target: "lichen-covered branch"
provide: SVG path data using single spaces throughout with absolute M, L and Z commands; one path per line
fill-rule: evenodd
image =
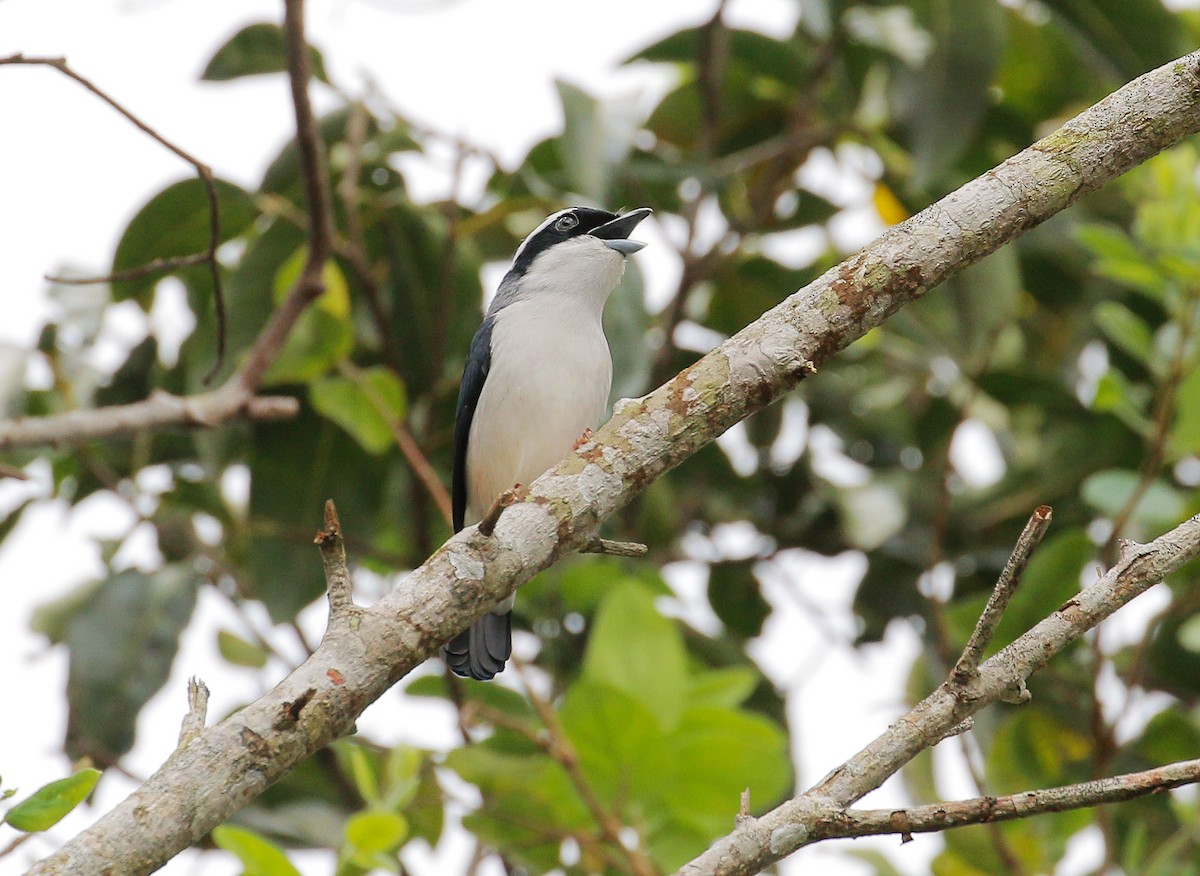
M 1195 53 L 1132 82 L 1048 137 L 907 221 L 792 296 L 650 395 L 623 405 L 593 439 L 531 485 L 527 495 L 503 512 L 489 537 L 471 527 L 457 534 L 377 604 L 347 620 L 333 620 L 317 652 L 268 694 L 206 731 L 173 755 L 140 789 L 31 872 L 40 875 L 101 873 L 105 862 L 120 861 L 123 873 L 146 874 L 218 825 L 309 754 L 352 729 L 356 715 L 459 631 L 542 569 L 596 537 L 600 523 L 654 480 L 743 418 L 778 398 L 821 363 L 907 303 L 1120 174 L 1200 128 L 1200 53 Z M 977 678 L 964 687 L 943 688 L 809 793 L 845 808 L 880 783 L 914 755 L 1042 665 L 1061 648 L 1200 550 L 1200 518 L 1194 518 L 1151 544 L 1130 552 L 1109 574 L 981 667 Z M 803 844 L 801 799 L 744 824 L 682 871 L 689 874 L 754 873 Z

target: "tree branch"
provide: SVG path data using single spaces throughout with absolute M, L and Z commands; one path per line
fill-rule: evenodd
M 207 264 L 213 288 L 215 310 L 217 322 L 217 348 L 215 364 L 204 380 L 206 384 L 221 366 L 225 353 L 226 331 L 226 311 L 216 252 L 220 243 L 220 224 L 219 205 L 214 175 L 210 167 L 164 137 L 88 79 L 70 68 L 65 58 L 28 57 L 19 53 L 0 59 L 0 65 L 35 65 L 51 67 L 80 84 L 107 104 L 151 138 L 186 162 L 192 165 L 204 186 L 209 208 L 209 242 L 204 253 L 175 259 L 157 260 L 145 266 L 105 277 L 68 280 L 47 277 L 55 282 L 80 283 L 103 282 L 136 277 L 162 269 L 197 264 Z
M 980 666 L 977 677 L 965 684 L 944 683 L 861 751 L 825 777 L 817 785 L 750 824 L 739 827 L 677 872 L 677 876 L 749 876 L 816 840 L 815 823 L 874 790 L 920 752 L 935 745 L 955 725 L 986 706 L 1004 699 L 1067 645 L 1200 553 L 1200 515 L 1196 515 L 1148 545 L 1136 547 L 1105 575 Z
M 966 646 L 952 671 L 952 678 L 960 684 L 977 675 L 979 661 L 995 633 L 1005 610 L 1035 549 L 1039 545 L 1049 526 L 1052 514 L 1050 506 L 1040 505 L 1032 514 L 1011 554 Z
M 1137 79 L 1046 138 L 908 220 L 767 313 L 654 392 L 622 406 L 593 439 L 531 485 L 528 497 L 504 511 L 490 538 L 470 527 L 454 536 L 382 600 L 350 620 L 332 623 L 316 653 L 265 696 L 211 727 L 169 759 L 140 789 L 32 870 L 37 875 L 101 873 L 105 862 L 119 861 L 125 874 L 147 874 L 230 816 L 309 754 L 352 729 L 357 714 L 462 629 L 538 572 L 597 536 L 599 525 L 666 470 L 678 464 L 737 422 L 781 396 L 828 358 L 912 300 L 1125 171 L 1200 128 L 1200 53 L 1194 53 Z M 1148 545 L 1131 551 L 1108 574 L 979 667 L 979 677 L 962 688 L 944 685 L 878 739 L 804 795 L 738 828 L 682 870 L 691 876 L 757 872 L 805 843 L 804 815 L 818 798 L 844 808 L 878 785 L 920 751 L 1048 661 L 1058 650 L 1200 552 L 1199 515 Z M 289 725 L 276 721 L 283 707 L 295 718 Z
M 813 840 L 899 833 L 907 842 L 913 833 L 935 832 L 951 828 L 1019 819 L 1040 814 L 1060 812 L 1129 800 L 1189 784 L 1200 782 L 1200 760 L 1190 760 L 1139 772 L 1048 789 L 1030 791 L 999 797 L 981 797 L 948 803 L 938 803 L 898 810 L 845 810 L 831 815 L 827 822 L 818 823 Z
M 241 416 L 259 420 L 295 416 L 299 405 L 294 399 L 279 397 L 256 399 L 254 395 L 270 365 L 275 361 L 295 324 L 308 305 L 325 290 L 322 272 L 332 247 L 332 223 L 328 180 L 324 165 L 321 141 L 308 96 L 309 64 L 303 26 L 303 0 L 286 0 L 285 21 L 288 68 L 297 126 L 301 173 L 310 220 L 307 259 L 301 274 L 281 305 L 273 312 L 254 343 L 243 365 L 217 390 L 184 398 L 159 392 L 144 401 L 43 417 L 0 421 L 0 449 L 37 445 L 75 443 L 91 439 L 126 435 L 145 430 L 179 427 L 214 427 Z M 197 163 L 117 105 L 112 104 L 138 126 L 176 152 Z M 112 103 L 110 99 L 64 66 L 58 67 Z M 0 59 L 0 63 L 17 63 L 11 59 Z

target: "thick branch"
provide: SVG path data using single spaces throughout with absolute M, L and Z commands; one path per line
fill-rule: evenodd
M 1051 135 L 901 225 L 794 295 L 645 398 L 627 404 L 585 445 L 532 485 L 528 497 L 504 511 L 490 538 L 470 528 L 456 535 L 377 604 L 346 623 L 334 621 L 315 654 L 264 697 L 207 730 L 163 765 L 139 790 L 33 870 L 35 874 L 100 872 L 105 861 L 120 861 L 125 874 L 148 873 L 245 805 L 303 758 L 351 729 L 358 713 L 459 631 L 539 571 L 596 537 L 600 523 L 658 477 L 740 420 L 779 397 L 819 364 L 930 288 L 1117 176 L 1200 128 L 1199 52 L 1135 80 Z M 879 784 L 910 758 L 1039 667 L 1061 648 L 1200 551 L 1199 516 L 1123 560 L 1100 581 L 980 667 L 978 680 L 951 693 L 945 686 L 810 793 L 845 807 Z M 691 874 L 756 872 L 802 844 L 794 800 L 735 831 L 682 871 Z M 285 727 L 275 724 L 281 708 L 295 719 Z

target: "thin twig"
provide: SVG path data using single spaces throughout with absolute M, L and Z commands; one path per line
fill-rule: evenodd
M 308 51 L 304 31 L 303 0 L 285 0 L 285 28 L 288 74 L 297 127 L 296 139 L 308 218 L 308 245 L 306 261 L 299 277 L 280 306 L 272 313 L 236 377 L 242 393 L 252 393 L 257 389 L 269 367 L 282 349 L 294 324 L 311 303 L 325 291 L 323 269 L 332 249 L 333 233 L 328 179 L 324 159 L 323 146 L 308 94 L 310 76 Z
M 645 557 L 649 551 L 647 545 L 634 542 L 627 542 L 601 538 L 597 538 L 596 540 L 580 548 L 578 552 L 633 558 Z
M 901 810 L 844 810 L 817 826 L 818 838 L 851 837 L 899 833 L 938 832 L 946 829 L 1018 819 L 1038 814 L 1061 812 L 1124 801 L 1200 782 L 1200 760 L 1190 760 L 1138 772 L 1059 787 L 996 797 L 988 796 L 953 802 L 929 804 Z
M 505 509 L 518 502 L 529 492 L 522 484 L 515 484 L 512 488 L 505 490 L 494 502 L 477 526 L 478 532 L 488 538 L 492 535 L 501 516 Z
M 182 256 L 156 259 L 138 267 L 102 276 L 74 277 L 46 274 L 43 278 L 50 282 L 65 285 L 86 285 L 127 281 L 160 272 L 166 272 L 207 263 L 211 256 L 206 252 Z
M 214 176 L 210 167 L 164 137 L 88 79 L 72 69 L 63 57 L 28 57 L 18 53 L 1 59 L 0 65 L 13 64 L 48 66 L 71 78 L 106 103 L 152 139 L 194 167 L 205 189 L 209 210 L 209 238 L 208 247 L 200 261 L 192 264 L 207 263 L 212 284 L 217 325 L 217 347 L 215 364 L 203 380 L 207 384 L 219 369 L 224 359 L 226 339 L 226 312 L 216 253 L 220 243 L 220 211 Z M 159 268 L 143 266 L 131 272 L 132 276 L 141 276 L 137 272 L 149 273 Z M 106 282 L 109 278 L 98 278 L 89 282 Z M 113 275 L 112 279 L 123 279 L 124 275 Z
M 995 632 L 1033 552 L 1040 543 L 1051 522 L 1052 510 L 1049 506 L 1040 505 L 1034 511 L 1017 541 L 968 642 L 952 671 L 951 677 L 960 685 L 978 673 L 979 663 Z
M 0 478 L 5 478 L 17 480 L 29 480 L 30 476 L 24 470 L 19 467 L 5 463 L 0 463 Z
M 330 612 L 330 628 L 334 621 L 342 618 L 353 612 L 352 584 L 339 522 L 335 506 L 333 500 L 327 500 L 325 506 L 325 525 L 312 540 L 320 549 L 325 574 Z

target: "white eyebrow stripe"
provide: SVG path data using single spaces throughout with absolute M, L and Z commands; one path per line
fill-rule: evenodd
M 572 212 L 575 208 L 567 208 L 553 214 L 548 217 L 524 239 L 514 254 L 512 262 L 515 264 L 530 241 L 559 218 L 564 215 Z

